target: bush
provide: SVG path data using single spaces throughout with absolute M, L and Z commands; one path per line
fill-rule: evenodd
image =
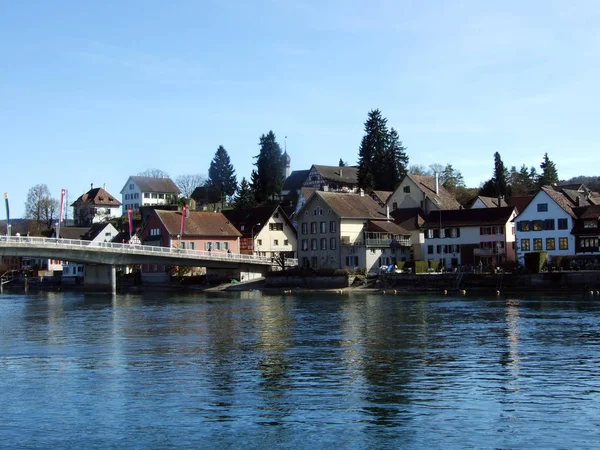
M 429 267 L 429 265 L 427 261 L 417 260 L 415 261 L 414 262 L 414 273 L 427 273 L 427 271 Z
M 432 270 L 439 271 L 442 267 L 441 260 L 428 260 L 429 268 L 430 269 L 434 269 Z
M 398 270 L 405 270 L 403 269 L 408 268 L 407 266 L 407 262 L 405 261 L 398 261 L 400 262 L 396 262 L 396 265 Z
M 537 252 L 530 252 L 525 254 L 524 258 L 525 265 L 529 273 L 540 273 L 547 264 L 548 260 L 548 253 L 543 251 Z

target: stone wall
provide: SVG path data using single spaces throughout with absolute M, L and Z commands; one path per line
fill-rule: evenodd
M 327 289 L 346 288 L 353 280 L 347 276 L 343 275 L 341 276 L 311 276 L 307 277 L 293 276 L 271 276 L 266 279 L 265 287 L 272 288 L 280 287 L 285 288 Z

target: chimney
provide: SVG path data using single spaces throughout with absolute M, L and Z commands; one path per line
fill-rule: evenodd
M 364 195 L 364 191 L 361 187 L 359 190 L 359 193 L 362 198 Z
M 339 167 L 339 174 L 341 178 L 343 176 L 343 172 L 342 167 Z
M 104 182 L 103 187 L 103 189 L 106 190 L 106 185 Z
M 576 206 L 579 207 L 580 205 L 580 198 L 578 195 L 576 198 Z
M 322 190 L 325 192 L 328 192 L 329 188 L 328 190 L 328 184 L 327 186 L 326 184 L 322 186 Z
M 435 194 L 438 195 L 439 193 L 439 177 L 437 172 L 435 172 Z
M 93 191 L 94 187 L 94 183 L 91 183 L 91 188 Z
M 386 217 L 389 221 L 390 217 L 389 210 L 389 206 L 390 205 L 386 206 Z
M 501 207 L 502 206 L 501 203 L 502 198 L 499 194 L 498 199 L 498 207 Z

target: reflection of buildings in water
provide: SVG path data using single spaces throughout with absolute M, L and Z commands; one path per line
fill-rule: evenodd
M 519 299 L 508 299 L 506 306 L 506 321 L 507 325 L 508 351 L 508 360 L 506 365 L 511 368 L 512 374 L 516 381 L 519 375 L 520 361 L 521 363 L 519 352 L 519 338 L 520 340 L 519 331 Z
M 46 295 L 48 327 L 47 331 L 48 339 L 48 343 L 53 345 L 60 344 L 64 344 L 66 340 L 64 324 L 65 317 L 64 308 L 64 294 L 61 292 L 48 292 Z

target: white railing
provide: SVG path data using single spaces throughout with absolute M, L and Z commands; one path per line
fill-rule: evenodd
M 209 259 L 221 261 L 226 261 L 265 264 L 271 264 L 275 265 L 271 257 L 250 255 L 235 253 L 228 253 L 222 250 L 218 251 L 198 250 L 176 248 L 124 243 L 100 242 L 77 240 L 70 239 L 20 236 L 5 236 L 0 236 L 0 246 L 32 247 L 33 248 L 43 246 L 64 249 L 81 249 L 102 251 L 109 252 L 112 250 L 119 253 L 131 254 L 152 255 L 179 257 L 187 257 L 195 259 Z M 297 259 L 286 259 L 286 265 L 292 266 L 297 265 Z

